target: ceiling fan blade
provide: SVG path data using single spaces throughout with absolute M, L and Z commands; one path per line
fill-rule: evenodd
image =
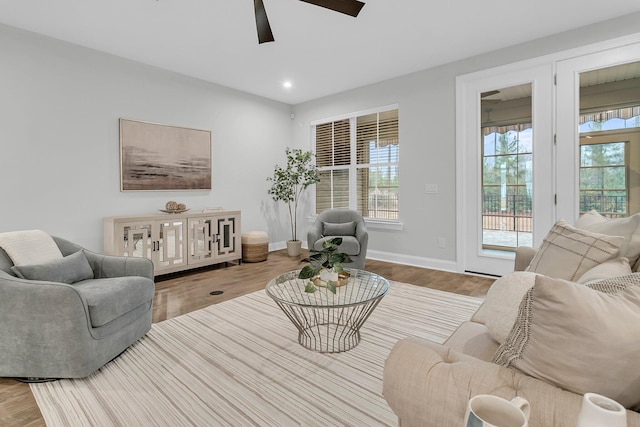
M 270 42 L 274 41 L 274 39 L 270 25 L 267 17 L 266 10 L 263 3 L 263 0 L 254 0 L 255 15 L 259 44 Z
M 363 2 L 356 0 L 299 0 L 301 1 L 312 4 L 332 10 L 355 17 L 357 17 L 360 11 L 365 4 Z

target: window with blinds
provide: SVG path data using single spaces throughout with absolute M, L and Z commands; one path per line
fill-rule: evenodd
M 316 163 L 319 171 L 320 181 L 316 186 L 316 214 L 330 208 L 349 208 L 359 211 L 363 217 L 388 220 L 399 220 L 398 199 L 399 134 L 398 117 L 398 108 L 393 108 L 350 117 L 314 125 Z

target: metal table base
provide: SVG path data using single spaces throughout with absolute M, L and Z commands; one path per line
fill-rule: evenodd
M 270 281 L 266 288 L 267 292 L 298 330 L 298 341 L 304 348 L 323 353 L 334 353 L 347 351 L 358 345 L 361 339 L 360 329 L 387 291 L 389 287 L 388 281 L 380 276 L 362 270 L 351 270 L 351 277 L 346 285 L 338 288 L 335 295 L 323 287 L 312 294 L 304 293 L 304 286 L 308 280 L 297 279 L 297 271 L 286 273 Z

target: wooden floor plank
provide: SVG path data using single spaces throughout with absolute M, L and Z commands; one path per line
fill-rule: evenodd
M 285 251 L 276 251 L 270 253 L 266 262 L 221 265 L 156 277 L 156 291 L 153 309 L 153 321 L 157 322 L 171 318 L 262 289 L 270 279 L 284 272 L 301 268 L 300 261 L 306 254 L 296 257 L 288 257 Z M 367 260 L 366 269 L 388 279 L 461 294 L 481 297 L 485 295 L 494 279 L 433 270 L 374 260 Z M 46 425 L 28 385 L 12 379 L 0 378 L 0 426 L 38 427 Z M 210 293 L 221 292 L 218 296 Z

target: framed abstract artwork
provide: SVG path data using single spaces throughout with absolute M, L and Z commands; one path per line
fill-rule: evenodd
M 121 191 L 151 191 L 206 190 L 211 189 L 211 132 L 207 131 L 131 120 L 120 118 L 120 132 Z

